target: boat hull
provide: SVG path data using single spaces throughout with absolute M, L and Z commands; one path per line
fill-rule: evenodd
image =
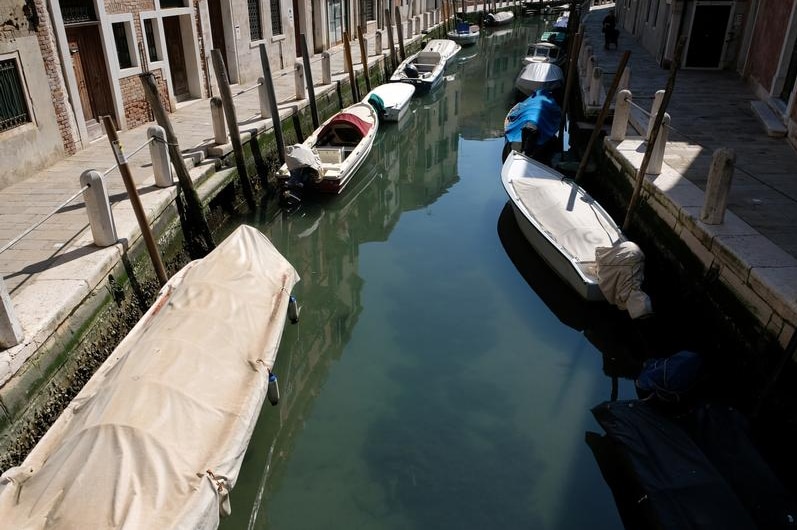
M 607 300 L 599 287 L 595 264 L 595 248 L 610 247 L 626 238 L 611 218 L 583 189 L 554 170 L 519 153 L 512 151 L 508 156 L 501 173 L 502 183 L 509 197 L 518 226 L 530 244 L 553 270 L 583 298 L 590 301 L 602 301 Z
M 477 43 L 480 36 L 480 32 L 478 31 L 466 33 L 459 33 L 455 31 L 450 31 L 447 33 L 447 37 L 457 43 L 461 46 L 467 46 L 474 45 Z

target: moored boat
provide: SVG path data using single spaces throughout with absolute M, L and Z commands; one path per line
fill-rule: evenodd
M 436 51 L 427 51 L 425 49 L 403 60 L 390 77 L 390 82 L 394 83 L 398 82 L 412 84 L 415 88 L 415 95 L 422 95 L 430 92 L 441 84 L 443 80 L 443 74 L 447 60 L 446 58 Z
M 478 40 L 480 36 L 480 29 L 478 25 L 473 25 L 463 21 L 459 21 L 456 25 L 455 29 L 447 32 L 447 37 L 462 46 L 467 46 L 474 45 Z
M 444 62 L 446 63 L 452 59 L 456 55 L 460 52 L 461 46 L 457 43 L 449 39 L 430 39 L 423 48 L 423 51 L 430 52 L 435 52 L 439 54 Z
M 490 13 L 486 15 L 484 23 L 489 26 L 497 26 L 509 24 L 514 20 L 514 14 L 510 11 L 500 11 L 498 12 Z
M 551 42 L 540 42 L 529 45 L 526 55 L 521 62 L 525 65 L 537 62 L 551 63 L 561 67 L 567 60 L 566 54 L 561 47 Z
M 546 90 L 537 90 L 524 100 L 514 105 L 505 118 L 504 127 L 504 134 L 506 143 L 503 156 L 505 160 L 510 151 L 514 150 L 548 164 L 555 147 L 559 146 L 557 134 L 561 120 L 561 108 L 559 104 L 550 92 Z
M 407 83 L 387 83 L 376 87 L 367 94 L 363 101 L 369 103 L 378 113 L 383 120 L 396 122 L 401 120 L 409 108 L 410 101 L 415 91 L 415 87 Z
M 221 515 L 230 512 L 229 495 L 236 482 L 253 431 L 266 397 L 274 404 L 276 384 L 271 375 L 291 302 L 291 290 L 300 277 L 260 230 L 242 225 L 205 257 L 190 263 L 168 281 L 151 307 L 75 397 L 19 467 L 8 469 L 0 480 L 0 517 L 4 528 L 124 529 L 145 528 L 217 529 Z
M 286 162 L 278 171 L 276 177 L 282 185 L 282 197 L 289 205 L 301 199 L 304 192 L 313 191 L 324 193 L 340 193 L 350 181 L 371 150 L 378 127 L 378 117 L 375 109 L 367 102 L 358 102 L 342 110 L 328 119 L 302 143 L 289 147 L 286 151 Z
M 625 241 L 624 235 L 608 213 L 578 185 L 553 169 L 522 154 L 512 150 L 503 165 L 501 175 L 502 183 L 508 195 L 518 224 L 528 241 L 555 272 L 586 300 L 595 301 L 607 300 L 599 285 L 596 249 L 610 247 Z
M 515 87 L 518 92 L 525 96 L 529 96 L 533 91 L 543 89 L 553 91 L 559 89 L 563 86 L 564 78 L 564 72 L 560 67 L 552 63 L 544 62 L 533 62 L 524 66 L 519 73 L 515 81 Z

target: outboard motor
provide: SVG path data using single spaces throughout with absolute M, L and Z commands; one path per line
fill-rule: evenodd
M 314 183 L 321 182 L 321 161 L 316 151 L 302 144 L 296 144 L 286 149 L 286 164 L 291 176 L 283 184 L 280 193 L 280 202 L 283 208 L 292 209 L 296 207 L 301 203 L 305 189 Z
M 539 130 L 535 123 L 528 122 L 523 127 L 521 133 L 521 150 L 523 154 L 533 159 L 537 150 L 537 146 L 539 138 Z
M 415 79 L 419 78 L 419 73 L 417 68 L 414 64 L 410 63 L 405 66 L 404 71 L 406 77 L 411 79 Z

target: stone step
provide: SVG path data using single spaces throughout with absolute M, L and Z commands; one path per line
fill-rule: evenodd
M 759 100 L 751 101 L 751 107 L 754 113 L 763 124 L 768 136 L 775 137 L 782 137 L 786 135 L 787 130 L 782 120 L 772 109 L 767 102 Z

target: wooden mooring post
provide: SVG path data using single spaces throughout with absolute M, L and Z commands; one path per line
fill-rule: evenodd
M 344 51 L 344 58 L 349 76 L 353 100 L 355 102 L 360 100 L 359 89 L 356 79 L 356 75 L 354 68 L 351 51 L 350 41 L 348 33 L 344 31 L 343 33 Z
M 161 102 L 154 74 L 147 72 L 139 75 L 147 101 L 154 114 L 156 122 L 164 129 L 168 145 L 170 160 L 173 166 L 179 182 L 179 188 L 182 198 L 178 195 L 176 202 L 181 218 L 184 235 L 189 253 L 193 259 L 201 258 L 215 248 L 215 243 L 206 220 L 201 202 L 195 189 L 181 152 L 177 138 L 167 113 Z
M 230 139 L 232 144 L 235 161 L 243 193 L 248 205 L 252 209 L 256 207 L 252 186 L 248 176 L 237 119 L 235 107 L 223 58 L 219 49 L 212 49 L 211 55 L 221 99 Z
M 105 130 L 116 160 L 129 199 L 143 237 L 146 247 L 157 277 L 161 286 L 165 285 L 168 280 L 159 251 L 142 204 L 131 172 L 119 141 L 115 125 L 110 116 L 106 115 L 102 118 Z
M 361 56 L 364 72 L 367 93 L 372 90 L 370 78 L 370 73 L 368 63 L 368 55 L 367 44 L 362 26 L 358 25 L 357 30 Z
M 400 58 L 402 62 L 406 59 L 406 55 L 404 46 L 403 33 L 403 27 L 401 15 L 399 6 L 395 6 L 395 16 Z
M 271 70 L 265 43 L 260 43 L 260 50 L 261 64 L 263 71 L 263 77 L 265 81 L 269 101 L 272 124 L 277 145 L 278 154 L 280 163 L 284 163 L 285 159 L 285 145 L 281 121 L 278 108 Z
M 385 18 L 387 26 L 388 32 L 388 44 L 390 49 L 391 67 L 391 71 L 394 71 L 398 66 L 398 64 L 396 52 L 393 35 L 393 26 L 391 10 L 389 8 L 385 10 Z
M 304 68 L 312 119 L 314 128 L 318 128 L 320 124 L 319 116 L 317 106 L 313 80 L 308 49 L 305 34 L 300 32 L 301 50 Z

